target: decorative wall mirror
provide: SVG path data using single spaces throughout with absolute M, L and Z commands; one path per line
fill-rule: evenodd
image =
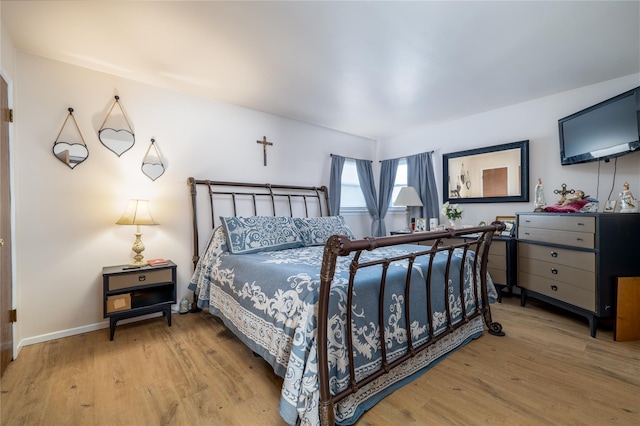
M 518 202 L 529 202 L 529 179 L 528 140 L 516 142 L 463 151 L 451 153 L 443 155 L 443 202 L 462 203 Z
M 147 176 L 153 181 L 154 181 L 158 178 L 165 172 L 165 168 L 159 151 L 154 139 L 152 137 L 151 143 L 147 151 L 143 160 L 142 167 L 142 172 Z M 154 151 L 152 153 L 152 147 Z
M 119 157 L 133 146 L 135 142 L 135 138 L 133 130 L 119 101 L 119 96 L 115 95 L 115 100 L 111 106 L 98 132 L 100 142 Z M 113 111 L 116 104 L 119 108 L 119 113 Z
M 53 144 L 53 152 L 56 157 L 72 169 L 87 159 L 89 154 L 88 149 L 73 114 L 74 108 L 68 108 L 68 114 Z M 70 129 L 65 127 L 70 116 L 73 121 L 75 128 Z M 67 142 L 61 141 L 61 137 L 67 140 L 72 140 L 75 138 L 79 137 L 81 143 L 75 142 Z M 74 131 L 78 133 L 73 136 Z

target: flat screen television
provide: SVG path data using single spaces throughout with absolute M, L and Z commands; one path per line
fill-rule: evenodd
M 561 162 L 562 165 L 566 165 L 601 160 L 606 160 L 632 152 L 640 148 L 640 87 L 631 90 L 558 120 Z

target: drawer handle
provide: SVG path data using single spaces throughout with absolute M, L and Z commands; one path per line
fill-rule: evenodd
M 531 234 L 525 231 L 524 233 L 525 235 L 529 235 Z
M 550 255 L 555 258 L 558 256 L 558 253 L 554 251 L 552 251 L 551 250 Z
M 585 241 L 581 238 L 576 238 L 577 241 Z
M 527 223 L 531 223 L 531 221 L 527 219 L 525 219 L 526 224 Z
M 583 223 L 578 222 L 577 225 L 580 226 L 585 226 L 585 224 Z
M 558 289 L 559 288 L 555 285 L 552 285 L 550 286 L 552 291 L 557 291 Z
M 146 275 L 139 275 L 138 277 L 138 281 L 142 282 L 146 280 Z
M 551 268 L 551 273 L 557 275 L 558 271 L 556 268 Z

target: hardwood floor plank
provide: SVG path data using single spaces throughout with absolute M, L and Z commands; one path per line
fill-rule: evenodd
M 0 424 L 12 425 L 286 425 L 277 412 L 282 381 L 261 358 L 256 357 L 218 321 L 207 313 L 174 316 L 171 328 L 162 317 L 118 326 L 114 341 L 109 341 L 107 329 L 25 347 L 17 360 L 10 364 L 1 380 Z M 405 424 L 410 425 L 524 425 L 593 424 L 640 425 L 640 341 L 614 342 L 612 329 L 598 329 L 597 338 L 591 338 L 586 321 L 540 303 L 529 303 L 522 309 L 517 297 L 503 297 L 503 303 L 494 305 L 493 318 L 503 324 L 507 336 L 499 338 L 487 334 L 452 354 L 414 382 L 396 391 L 363 415 L 357 425 Z

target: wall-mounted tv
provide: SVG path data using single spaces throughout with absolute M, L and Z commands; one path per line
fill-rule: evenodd
M 592 161 L 605 160 L 632 152 L 640 148 L 640 86 L 619 95 L 563 118 L 558 121 L 559 131 L 561 165 L 567 165 Z

